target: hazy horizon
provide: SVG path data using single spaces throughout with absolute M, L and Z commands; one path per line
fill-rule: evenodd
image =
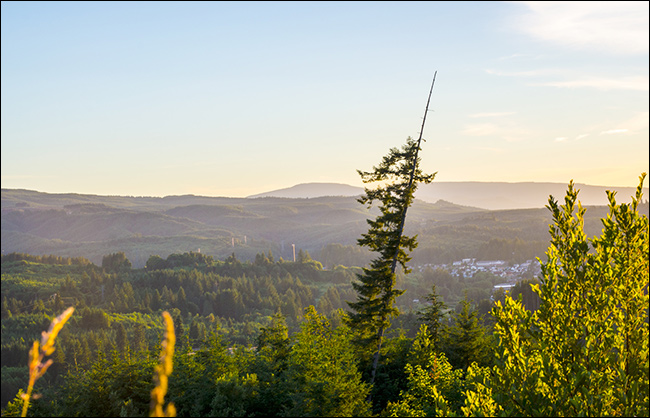
M 425 130 L 421 165 L 425 172 L 438 172 L 435 182 L 577 183 L 607 187 L 637 187 L 639 174 L 649 171 L 648 88 L 648 2 L 117 2 L 2 2 L 1 27 L 2 188 L 68 193 L 122 196 L 159 196 L 186 195 L 244 197 L 305 183 L 339 183 L 363 188 L 356 169 L 371 170 L 391 148 L 403 145 L 407 136 L 417 138 L 433 73 L 438 71 Z
M 212 195 L 203 195 L 191 193 L 179 194 L 155 195 L 148 194 L 139 195 L 117 194 L 87 193 L 82 193 L 73 191 L 61 192 L 51 192 L 32 189 L 2 187 L 3 190 L 24 190 L 32 192 L 49 194 L 74 195 L 84 195 L 104 197 L 112 197 L 158 198 L 193 195 L 198 197 L 215 198 L 248 198 L 267 197 L 264 195 L 271 195 L 275 193 L 308 187 L 313 195 L 313 186 L 341 186 L 346 188 L 358 188 L 361 192 L 366 185 L 358 186 L 344 183 L 328 182 L 306 182 L 304 183 L 297 183 L 289 186 L 266 190 L 244 196 Z M 456 183 L 465 185 L 479 183 L 487 186 L 498 185 L 516 185 L 523 184 L 554 185 L 563 187 L 568 186 L 568 183 L 556 182 L 538 182 L 534 181 L 526 182 L 499 182 L 477 181 L 449 181 L 441 182 L 435 181 L 428 185 L 419 185 L 419 193 L 425 188 L 442 184 L 447 185 Z M 583 186 L 591 188 L 611 188 L 612 190 L 625 189 L 634 190 L 638 185 L 638 178 L 635 186 L 596 185 L 574 182 L 578 189 Z M 645 178 L 643 190 L 643 200 L 647 200 L 650 196 Z M 321 196 L 345 196 L 342 194 L 322 194 Z M 606 201 L 606 196 L 602 195 L 603 201 Z M 425 199 L 429 201 L 433 203 L 432 199 Z M 548 196 L 540 196 L 545 199 Z M 625 199 L 629 196 L 621 196 Z M 442 200 L 446 200 L 443 195 Z
M 289 189 L 297 186 L 318 184 L 337 185 L 355 187 L 362 189 L 368 185 L 361 184 L 357 185 L 337 182 L 301 182 L 293 184 L 279 187 L 274 189 L 262 190 L 246 195 L 216 195 L 191 193 L 173 194 L 161 194 L 157 195 L 149 194 L 140 194 L 136 195 L 130 194 L 109 194 L 93 192 L 80 192 L 71 190 L 67 191 L 54 191 L 40 190 L 22 187 L 7 187 L 3 184 L 1 189 L 18 190 L 24 190 L 50 194 L 74 194 L 87 195 L 110 196 L 153 197 L 161 197 L 187 195 L 193 195 L 209 197 L 221 197 L 244 198 L 266 193 Z M 442 183 L 497 183 L 512 184 L 527 183 L 568 185 L 568 182 L 538 181 L 485 181 L 477 180 L 455 181 L 445 181 L 443 182 L 434 180 L 431 184 Z M 578 184 L 595 187 L 630 188 L 637 188 L 639 181 L 638 175 L 634 185 L 617 185 L 595 184 L 590 184 L 574 181 L 574 184 Z M 643 189 L 648 189 L 648 176 L 645 177 Z M 649 198 L 644 193 L 644 199 Z

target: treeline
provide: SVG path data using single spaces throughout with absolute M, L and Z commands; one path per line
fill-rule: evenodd
M 2 263 L 7 262 L 19 261 L 21 260 L 45 264 L 68 265 L 77 265 L 86 266 L 94 263 L 83 257 L 72 257 L 72 258 L 53 255 L 33 255 L 14 252 L 6 255 L 2 253 L 1 257 Z
M 300 317 L 305 306 L 316 304 L 321 292 L 327 300 L 328 312 L 345 306 L 341 298 L 349 296 L 346 290 L 354 276 L 352 271 L 343 267 L 330 271 L 325 271 L 305 253 L 301 262 L 272 261 L 272 255 L 260 254 L 254 263 L 241 263 L 234 255 L 223 261 L 215 261 L 210 257 L 196 253 L 174 254 L 163 260 L 156 256 L 150 258 L 146 269 L 131 270 L 124 267 L 124 255 L 120 253 L 104 257 L 103 269 L 98 269 L 92 265 L 72 278 L 69 273 L 62 277 L 52 277 L 53 269 L 47 269 L 40 272 L 43 285 L 56 282 L 59 286 L 52 286 L 53 293 L 39 299 L 34 293 L 28 290 L 30 283 L 27 279 L 22 282 L 23 286 L 12 286 L 20 281 L 22 274 L 17 271 L 22 265 L 20 261 L 12 261 L 15 257 L 3 258 L 3 283 L 11 284 L 3 294 L 3 318 L 24 312 L 34 313 L 45 312 L 47 307 L 59 307 L 63 300 L 82 309 L 86 307 L 99 308 L 111 313 L 124 314 L 133 312 L 148 314 L 168 309 L 177 308 L 189 315 L 213 315 L 238 321 L 245 315 L 269 315 L 280 309 L 290 318 Z

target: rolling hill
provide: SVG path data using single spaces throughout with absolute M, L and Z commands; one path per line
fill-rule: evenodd
M 218 258 L 225 258 L 234 251 L 240 259 L 251 259 L 259 252 L 271 250 L 277 256 L 291 258 L 291 243 L 314 254 L 329 243 L 354 244 L 367 227 L 366 221 L 374 212 L 357 203 L 355 197 L 322 197 L 310 199 L 268 198 L 229 198 L 194 196 L 170 196 L 164 198 L 43 193 L 26 190 L 2 189 L 2 253 L 21 252 L 39 255 L 83 256 L 100 265 L 104 255 L 123 250 L 135 266 L 143 266 L 150 255 L 167 256 L 172 253 L 200 250 Z M 410 220 L 421 222 L 435 218 L 448 219 L 478 210 L 447 203 L 432 204 L 417 202 L 413 207 Z
M 254 259 L 257 253 L 272 251 L 275 256 L 292 259 L 292 246 L 309 251 L 316 260 L 320 250 L 329 244 L 356 245 L 356 241 L 367 229 L 367 219 L 377 214 L 377 208 L 368 209 L 355 200 L 363 189 L 337 184 L 302 184 L 289 191 L 268 192 L 266 197 L 235 198 L 196 196 L 192 195 L 159 197 L 108 196 L 73 194 L 54 194 L 15 189 L 2 189 L 2 253 L 21 252 L 37 255 L 51 254 L 70 257 L 85 257 L 100 266 L 103 256 L 122 250 L 136 267 L 142 267 L 151 255 L 166 257 L 170 254 L 197 251 L 223 259 L 234 252 L 242 260 Z M 413 262 L 421 264 L 436 261 L 481 256 L 487 257 L 491 247 L 506 246 L 528 248 L 526 254 L 542 256 L 548 241 L 549 211 L 543 208 L 487 210 L 457 203 L 487 202 L 488 197 L 478 183 L 461 183 L 454 189 L 447 182 L 432 191 L 423 186 L 407 217 L 406 234 L 417 234 L 420 245 L 413 253 Z M 548 193 L 550 185 L 503 184 L 488 186 L 496 195 L 510 190 L 518 193 L 509 201 L 519 201 L 532 193 L 524 191 L 527 187 Z M 606 214 L 606 206 L 596 206 L 587 211 L 586 228 L 589 235 L 598 234 L 602 226 L 599 219 Z M 628 202 L 631 189 L 619 191 L 619 200 Z M 441 196 L 452 196 L 457 202 L 433 199 Z M 587 205 L 581 195 L 586 191 L 605 192 L 588 187 L 578 196 Z M 348 193 L 353 195 L 317 196 L 321 194 Z M 305 197 L 272 197 L 273 194 Z M 647 201 L 640 209 L 648 214 Z M 565 187 L 556 193 L 559 199 L 564 193 Z M 464 190 L 467 196 L 464 200 L 460 193 Z

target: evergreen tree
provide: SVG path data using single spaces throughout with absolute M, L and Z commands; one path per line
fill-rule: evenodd
M 108 416 L 115 415 L 111 409 L 110 390 L 108 383 L 112 380 L 111 369 L 110 364 L 101 350 L 94 355 L 94 361 L 89 370 L 84 370 L 80 369 L 74 373 L 69 374 L 66 378 L 65 385 L 59 398 L 61 412 L 61 416 Z
M 134 351 L 139 352 L 144 352 L 148 351 L 148 344 L 146 338 L 146 327 L 142 322 L 138 322 L 134 325 L 133 340 L 133 347 Z
M 164 269 L 166 267 L 166 263 L 164 259 L 157 255 L 151 255 L 145 264 L 145 268 L 149 271 Z
M 112 273 L 125 272 L 131 270 L 132 264 L 126 257 L 124 252 L 118 252 L 107 255 L 102 258 L 102 268 L 107 272 Z
M 443 339 L 443 350 L 447 356 L 450 363 L 456 367 L 465 370 L 475 361 L 480 366 L 487 366 L 490 360 L 490 337 L 487 332 L 487 330 L 482 324 L 477 310 L 466 297 L 460 303 L 462 308 L 460 312 L 454 315 L 454 321 L 452 326 L 448 327 Z
M 122 322 L 118 322 L 116 329 L 116 344 L 118 352 L 120 356 L 125 356 L 128 350 L 128 343 L 127 334 L 124 326 Z
M 288 328 L 284 316 L 279 309 L 273 317 L 270 326 L 261 328 L 257 341 L 256 355 L 252 365 L 254 373 L 259 380 L 259 404 L 251 409 L 257 416 L 277 416 L 282 412 L 288 401 L 288 396 L 284 382 L 284 372 L 287 367 L 287 361 L 290 350 L 290 340 L 288 334 Z
M 300 263 L 307 263 L 311 261 L 313 261 L 308 251 L 303 251 L 301 248 L 297 256 L 297 262 Z
M 416 238 L 403 235 L 407 209 L 412 204 L 418 183 L 430 183 L 435 175 L 424 174 L 419 167 L 419 160 L 420 141 L 416 141 L 409 137 L 401 149 L 393 148 L 378 166 L 374 167 L 372 172 L 359 171 L 364 183 L 379 182 L 385 185 L 372 189 L 365 188 L 365 195 L 357 200 L 361 203 L 370 206 L 376 201 L 380 202 L 380 214 L 373 220 L 368 218 L 369 230 L 358 241 L 359 245 L 367 247 L 378 255 L 357 277 L 359 281 L 352 284 L 358 295 L 357 302 L 347 302 L 353 312 L 348 315 L 348 323 L 357 334 L 357 343 L 363 349 L 374 353 L 371 382 L 373 382 L 378 364 L 383 336 L 390 323 L 389 318 L 400 313 L 394 305 L 396 298 L 405 291 L 395 288 L 397 265 L 401 266 L 406 274 L 410 271 L 405 264 L 411 259 L 406 251 L 412 251 L 417 245 Z
M 293 346 L 289 355 L 287 369 L 285 373 L 289 394 L 289 405 L 284 412 L 283 416 L 363 416 L 368 414 L 370 405 L 365 401 L 369 391 L 368 385 L 362 382 L 351 343 L 348 328 L 344 324 L 334 330 L 325 316 L 318 313 L 312 305 L 305 309 L 305 320 L 301 325 L 301 329 L 295 336 L 296 342 Z
M 201 328 L 203 324 L 199 322 L 198 318 L 194 318 L 190 326 L 189 333 L 189 338 L 191 342 L 195 343 L 199 341 L 203 338 L 205 334 L 205 330 Z
M 181 311 L 176 308 L 172 308 L 171 313 L 172 317 L 175 328 L 175 330 L 177 345 L 179 348 L 184 347 L 189 343 L 189 335 L 187 335 Z
M 427 325 L 427 329 L 430 335 L 431 342 L 436 350 L 440 350 L 441 331 L 444 325 L 441 321 L 444 316 L 444 311 L 446 308 L 446 304 L 442 301 L 439 300 L 439 296 L 437 293 L 436 286 L 432 284 L 432 291 L 424 298 L 431 304 L 424 308 L 418 313 L 422 322 Z
M 261 328 L 260 333 L 257 339 L 257 351 L 261 354 L 267 346 L 277 359 L 286 359 L 289 349 L 289 345 L 288 328 L 286 324 L 286 319 L 279 308 L 272 318 L 271 326 Z
M 454 370 L 444 354 L 434 350 L 426 324 L 422 324 L 408 355 L 408 362 L 404 368 L 407 376 L 407 384 L 405 389 L 401 391 L 399 401 L 389 402 L 386 409 L 386 416 L 453 416 L 453 409 L 459 409 L 462 385 L 462 371 Z

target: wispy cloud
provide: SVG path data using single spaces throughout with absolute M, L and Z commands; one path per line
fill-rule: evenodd
M 554 138 L 554 142 L 579 141 L 591 135 L 605 135 L 628 134 L 638 133 L 640 131 L 648 129 L 648 112 L 638 112 L 630 118 L 622 121 L 617 126 L 627 126 L 627 128 L 618 128 L 604 129 L 603 123 L 596 126 L 591 126 L 592 132 L 590 133 L 583 133 L 574 137 L 562 136 Z
M 649 3 L 645 1 L 601 1 L 595 2 L 573 1 L 560 2 L 542 1 L 517 2 L 528 8 L 523 15 L 518 16 L 515 25 L 517 29 L 538 39 L 576 49 L 587 49 L 616 54 L 639 54 L 648 53 L 649 48 L 648 25 Z
M 624 133 L 630 131 L 627 129 L 610 129 L 612 130 L 608 130 L 600 132 L 600 135 L 606 135 Z
M 555 81 L 533 84 L 536 85 L 540 85 L 567 88 L 579 88 L 583 87 L 594 88 L 601 90 L 624 90 L 649 91 L 649 78 L 646 76 L 639 76 L 637 77 L 605 78 L 606 77 L 587 77 L 580 79 L 576 79 L 565 81 Z
M 515 114 L 515 112 L 484 112 L 482 113 L 478 113 L 470 115 L 468 116 L 471 118 L 479 118 L 494 117 L 498 117 L 507 116 Z
M 491 69 L 487 69 L 485 70 L 488 74 L 500 76 L 515 77 L 535 77 L 552 75 L 556 75 L 564 73 L 565 71 L 558 69 L 540 69 L 524 71 L 506 71 Z
M 510 60 L 517 59 L 525 59 L 536 60 L 541 58 L 541 55 L 523 54 L 519 53 L 515 53 L 507 56 L 498 57 L 497 60 L 500 61 Z
M 552 69 L 540 69 L 525 71 L 503 71 L 491 69 L 484 70 L 489 74 L 500 76 L 513 77 L 527 77 L 531 78 L 552 76 L 555 78 L 561 78 L 562 80 L 535 82 L 528 84 L 534 86 L 547 86 L 563 88 L 593 88 L 601 90 L 623 90 L 648 91 L 650 83 L 647 75 L 631 76 L 594 76 L 570 70 Z
M 485 123 L 483 124 L 473 124 L 466 127 L 462 132 L 463 134 L 471 136 L 483 136 L 494 135 L 500 129 L 497 125 L 489 123 Z
M 509 142 L 519 141 L 526 138 L 530 135 L 530 131 L 510 122 L 504 123 L 488 123 L 468 124 L 460 133 L 467 136 L 476 136 L 474 137 L 488 136 L 497 137 L 505 140 Z
M 504 152 L 504 149 L 500 148 L 490 147 L 472 147 L 472 149 L 481 151 L 485 151 L 499 154 Z
M 649 129 L 650 119 L 650 113 L 646 111 L 642 112 L 636 112 L 633 116 L 626 120 L 622 122 L 619 126 L 626 126 L 630 131 L 634 132 L 645 131 Z

